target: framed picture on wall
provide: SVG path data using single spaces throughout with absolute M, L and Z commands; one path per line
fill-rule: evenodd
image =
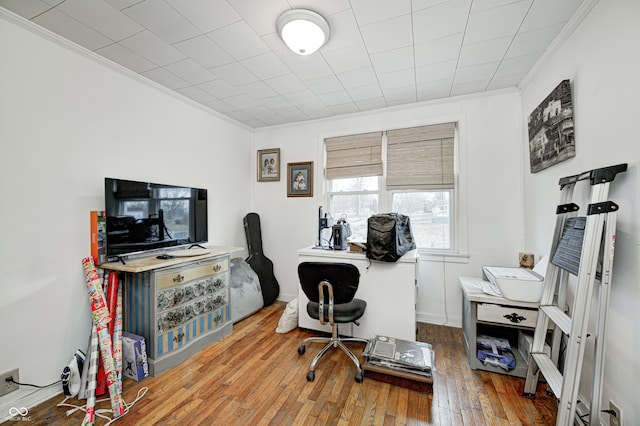
M 528 117 L 529 148 L 531 173 L 536 173 L 551 166 L 575 156 L 575 147 L 572 100 L 570 82 L 569 80 L 563 80 Z
M 287 168 L 287 197 L 313 197 L 313 162 L 299 162 L 297 163 L 288 163 Z
M 257 181 L 261 182 L 270 181 L 280 181 L 280 149 L 278 148 L 271 149 L 259 150 L 257 152 Z

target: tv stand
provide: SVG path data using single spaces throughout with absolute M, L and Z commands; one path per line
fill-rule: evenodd
M 206 247 L 209 253 L 183 258 L 158 259 L 155 255 L 149 257 L 129 259 L 127 264 L 116 262 L 99 265 L 101 269 L 122 272 L 123 294 L 124 330 L 145 337 L 150 375 L 155 376 L 185 361 L 201 349 L 221 339 L 232 331 L 229 288 L 230 284 L 230 258 L 232 253 L 241 252 L 243 248 L 233 247 Z

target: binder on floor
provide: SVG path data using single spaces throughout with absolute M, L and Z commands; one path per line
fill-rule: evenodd
M 614 254 L 617 205 L 608 200 L 609 187 L 617 174 L 627 171 L 627 163 L 593 170 L 560 179 L 561 202 L 556 211 L 557 217 L 551 249 L 551 261 L 547 269 L 533 341 L 524 392 L 525 396 L 534 397 L 539 373 L 543 375 L 554 394 L 559 399 L 557 425 L 572 426 L 576 417 L 576 407 L 587 335 L 587 329 L 593 293 L 597 280 L 600 284 L 597 303 L 598 309 L 589 424 L 599 424 L 604 354 L 605 329 Z M 586 179 L 590 184 L 590 200 L 584 217 L 577 216 L 579 206 L 571 202 L 575 184 Z M 571 310 L 566 311 L 568 278 L 570 274 L 578 278 Z M 555 326 L 551 344 L 551 357 L 544 349 L 549 321 Z M 560 345 L 564 335 L 566 342 L 564 359 L 560 360 Z M 563 369 L 557 368 L 562 360 Z

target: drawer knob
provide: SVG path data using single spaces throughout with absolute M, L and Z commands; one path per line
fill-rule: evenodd
M 185 277 L 179 274 L 175 277 L 173 278 L 173 282 L 177 283 L 181 283 L 184 279 Z
M 218 264 L 215 264 L 212 268 L 213 272 L 219 272 L 222 268 L 222 266 Z
M 526 320 L 526 318 L 514 312 L 514 313 L 504 315 L 503 317 L 507 319 L 513 323 L 519 323 L 524 320 Z

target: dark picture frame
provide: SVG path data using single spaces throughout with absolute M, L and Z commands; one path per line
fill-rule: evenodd
M 274 148 L 272 149 L 257 150 L 257 182 L 275 181 L 280 181 L 280 148 Z
M 313 197 L 313 162 L 299 162 L 295 163 L 287 163 L 287 197 Z
M 561 82 L 528 117 L 529 148 L 531 173 L 536 173 L 560 162 L 575 157 L 575 146 L 572 99 L 570 82 L 568 79 Z

